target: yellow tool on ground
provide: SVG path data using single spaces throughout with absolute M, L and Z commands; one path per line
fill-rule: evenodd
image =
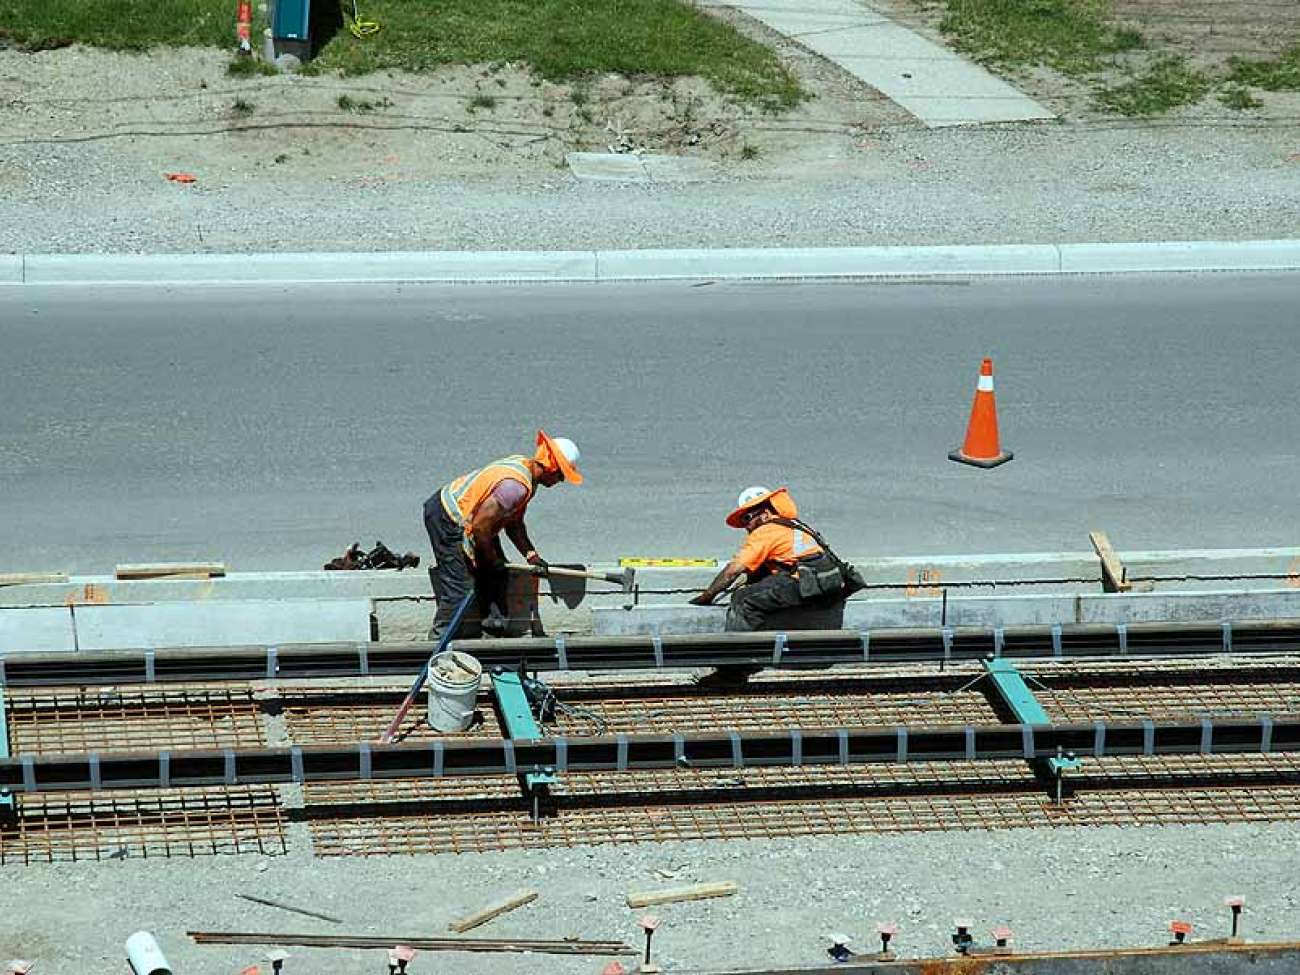
M 630 568 L 717 568 L 717 559 L 669 558 L 648 558 L 627 557 L 619 559 L 619 567 Z
M 378 22 L 361 20 L 358 7 L 357 0 L 353 0 L 353 15 L 349 27 L 350 32 L 360 40 L 379 31 L 381 26 Z

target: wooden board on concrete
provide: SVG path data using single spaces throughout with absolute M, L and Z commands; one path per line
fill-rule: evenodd
M 477 927 L 503 914 L 536 900 L 539 895 L 536 890 L 523 889 L 500 899 L 469 915 L 452 921 L 449 925 L 450 930 L 457 933 L 462 933 Z
M 221 562 L 194 562 L 189 563 L 120 564 L 115 567 L 115 577 L 119 580 L 135 580 L 161 578 L 176 578 L 199 579 L 225 576 L 227 567 Z
M 1114 551 L 1106 533 L 1092 530 L 1088 535 L 1094 549 L 1101 561 L 1103 577 L 1103 588 L 1109 592 L 1126 592 L 1131 590 L 1131 584 L 1127 578 L 1127 573 L 1120 559 Z
M 35 572 L 18 572 L 16 573 L 0 573 L 0 586 L 24 585 L 29 584 L 48 584 L 67 583 L 69 578 L 67 573 L 55 572 L 47 572 L 43 573 Z
M 627 897 L 628 908 L 638 908 L 660 904 L 731 896 L 737 892 L 739 886 L 733 881 L 720 881 L 654 891 L 630 892 Z

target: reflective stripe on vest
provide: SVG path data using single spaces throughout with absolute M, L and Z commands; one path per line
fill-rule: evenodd
M 800 561 L 824 554 L 822 549 L 801 529 L 785 526 L 781 527 L 787 527 L 793 534 L 791 542 L 791 554 L 793 561 L 787 562 L 769 558 L 764 567 L 768 572 L 794 572 Z
M 447 515 L 457 524 L 467 529 L 476 509 L 502 479 L 520 480 L 528 489 L 528 501 L 533 497 L 536 487 L 531 471 L 527 464 L 528 458 L 521 455 L 511 455 L 456 479 L 441 489 L 440 498 Z M 489 482 L 479 483 L 484 477 L 490 478 Z

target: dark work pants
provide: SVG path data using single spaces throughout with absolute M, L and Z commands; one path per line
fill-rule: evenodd
M 765 630 L 768 617 L 776 613 L 793 609 L 802 605 L 798 581 L 787 573 L 776 572 L 755 583 L 736 589 L 731 598 L 725 625 L 726 631 L 748 632 Z
M 464 530 L 448 516 L 441 503 L 439 493 L 425 501 L 423 513 L 425 525 L 435 556 L 432 574 L 437 607 L 429 639 L 435 641 L 441 638 L 458 606 L 472 586 L 476 594 L 475 605 L 469 608 L 456 635 L 460 638 L 472 638 L 482 635 L 482 621 L 490 616 L 493 603 L 505 616 L 507 573 L 502 569 L 472 567 L 465 555 L 463 547 Z M 504 555 L 499 540 L 494 540 L 498 565 L 504 565 Z

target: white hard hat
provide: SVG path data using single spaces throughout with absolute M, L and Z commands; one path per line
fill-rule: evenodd
M 751 486 L 742 491 L 738 497 L 736 507 L 739 509 L 747 507 L 758 499 L 772 493 L 771 489 L 764 486 Z
M 556 437 L 551 440 L 568 462 L 576 468 L 580 460 L 580 451 L 576 444 L 570 439 L 563 437 Z

